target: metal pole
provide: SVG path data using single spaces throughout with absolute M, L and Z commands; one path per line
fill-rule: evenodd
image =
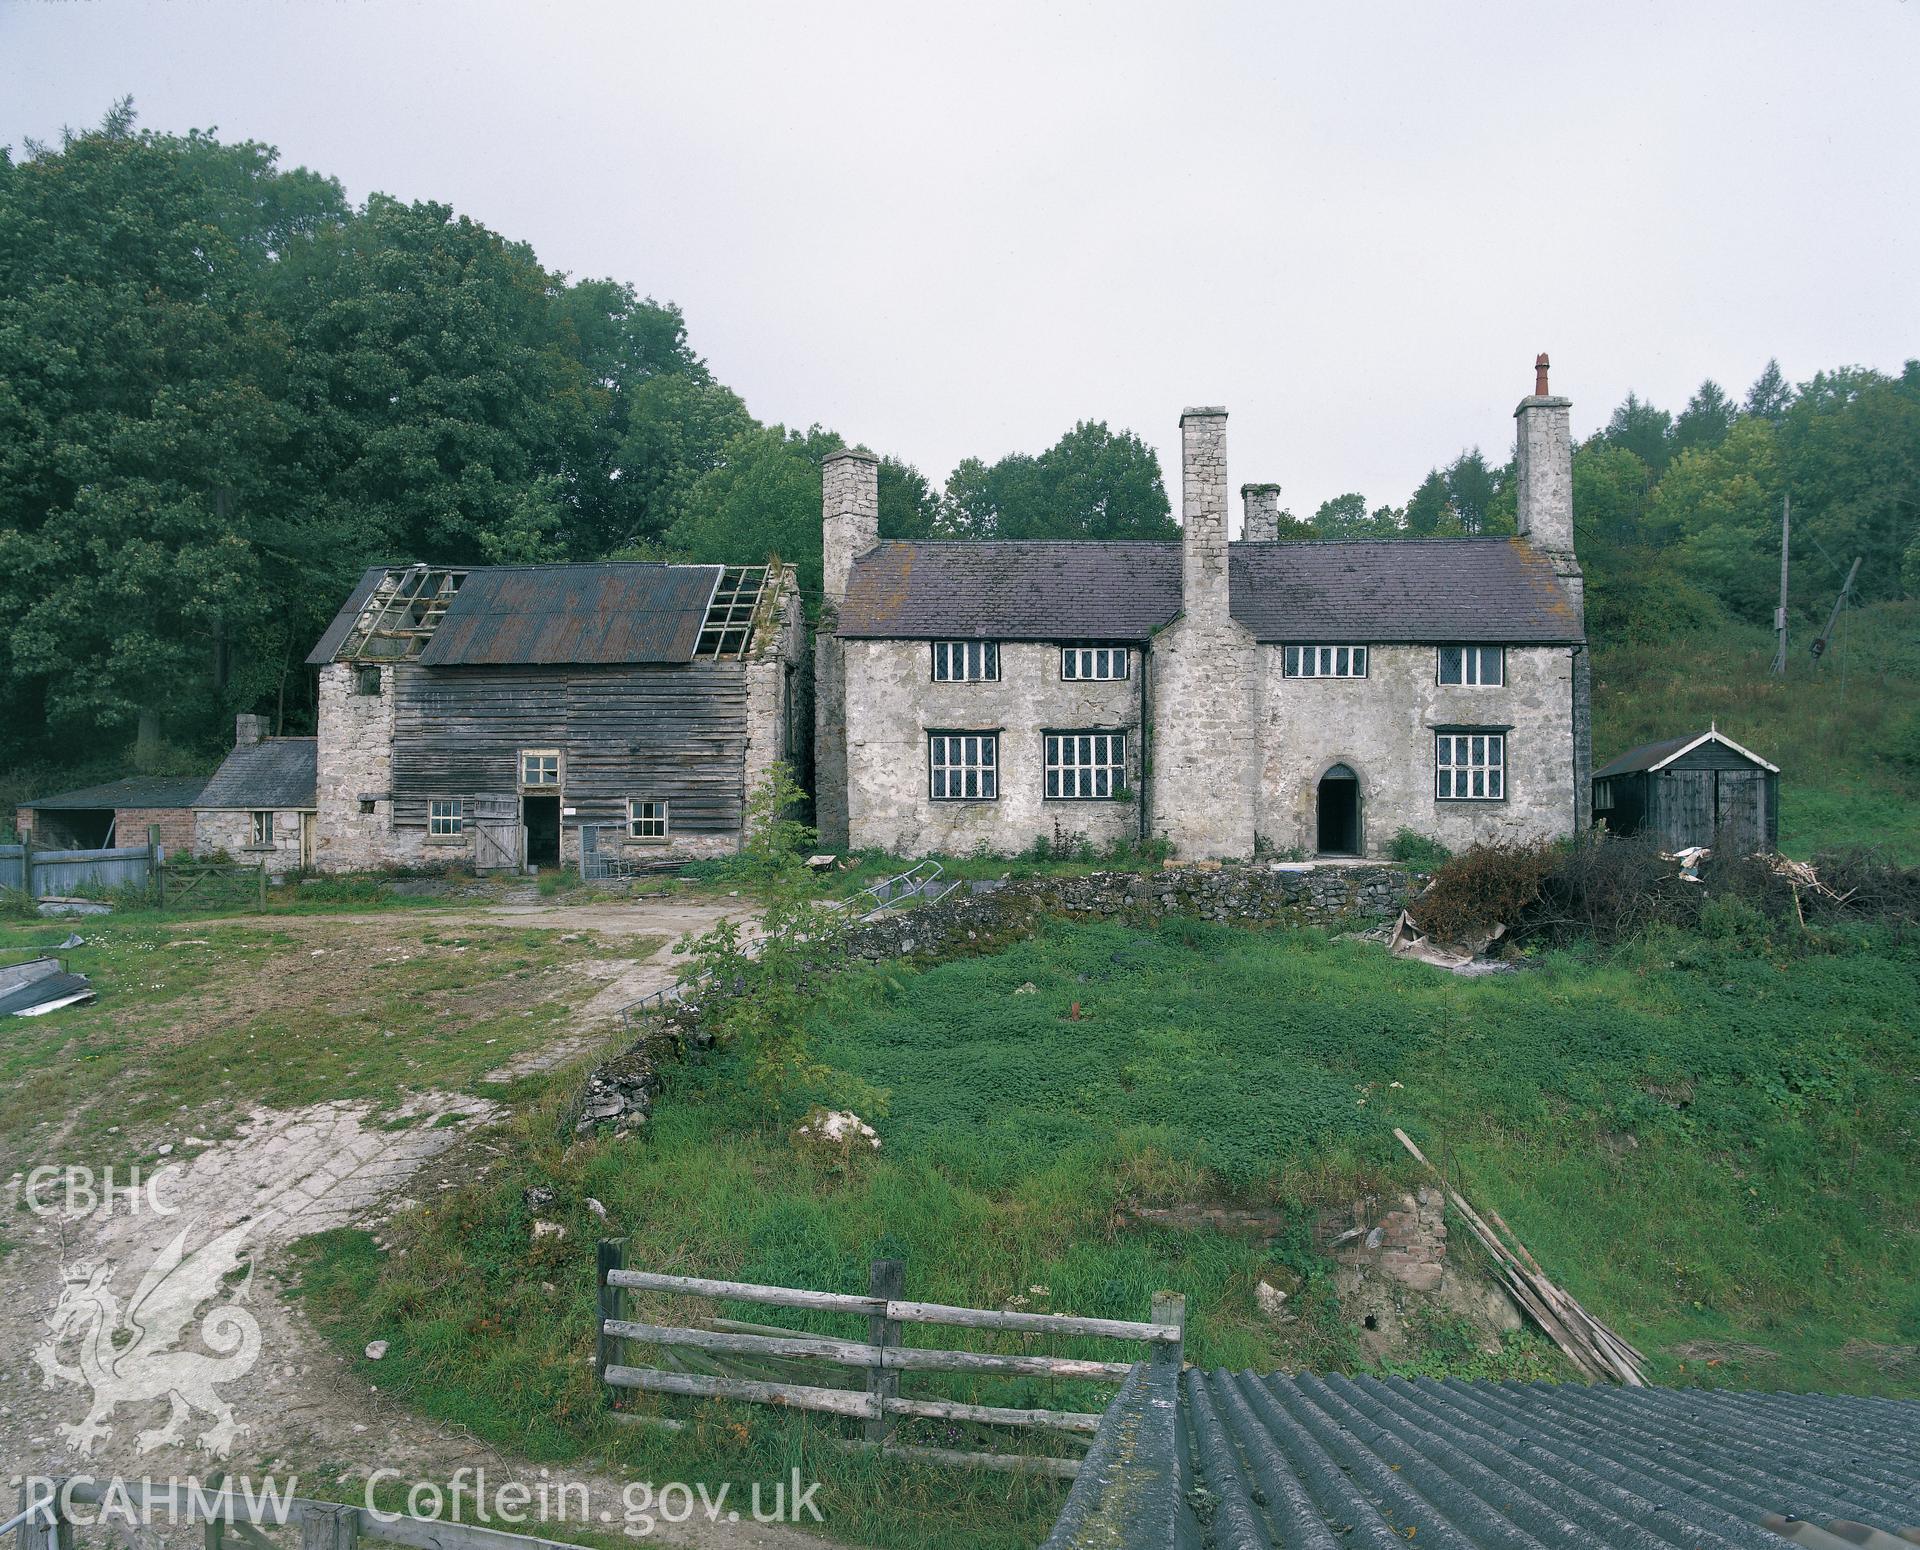
M 1772 669 L 1773 675 L 1784 676 L 1787 670 L 1788 636 L 1788 614 L 1790 495 L 1783 495 L 1781 534 L 1780 578 L 1779 600 L 1775 618 L 1775 627 L 1777 635 L 1777 647 Z

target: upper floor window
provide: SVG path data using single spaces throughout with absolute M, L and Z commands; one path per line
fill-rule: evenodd
M 997 798 L 998 733 L 936 733 L 929 736 L 930 795 L 935 800 L 992 800 Z
M 1363 646 L 1289 646 L 1285 647 L 1284 676 L 1295 678 L 1363 678 L 1367 676 L 1368 647 Z
M 1436 734 L 1436 797 L 1449 800 L 1504 800 L 1504 734 L 1496 732 L 1443 732 Z
M 353 693 L 358 696 L 379 696 L 382 692 L 382 671 L 379 665 L 356 665 L 352 670 Z
M 1124 647 L 1087 647 L 1069 646 L 1062 649 L 1061 676 L 1067 680 L 1122 680 L 1128 678 L 1130 651 Z
M 996 681 L 1001 677 L 997 643 L 990 641 L 939 641 L 932 644 L 932 677 L 935 682 Z
M 433 836 L 460 836 L 464 830 L 464 800 L 460 798 L 431 799 L 429 806 L 429 834 Z
M 639 840 L 666 840 L 669 836 L 669 810 L 667 801 L 650 799 L 629 799 L 627 806 L 627 838 Z
M 1045 794 L 1048 799 L 1093 800 L 1114 798 L 1126 789 L 1126 737 L 1124 732 L 1051 732 L 1045 735 Z
M 529 749 L 520 753 L 520 784 L 526 788 L 557 788 L 560 784 L 561 752 L 553 749 Z
M 1499 686 L 1503 684 L 1504 648 L 1499 646 L 1440 646 L 1437 652 L 1437 680 L 1440 685 Z

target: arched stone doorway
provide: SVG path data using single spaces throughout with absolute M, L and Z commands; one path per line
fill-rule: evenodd
M 1335 763 L 1322 775 L 1317 788 L 1317 853 L 1330 856 L 1359 856 L 1362 852 L 1361 799 L 1360 782 L 1357 773 L 1345 763 Z

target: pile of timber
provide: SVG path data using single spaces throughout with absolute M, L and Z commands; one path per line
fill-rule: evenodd
M 1591 1380 L 1609 1380 L 1636 1387 L 1646 1386 L 1644 1355 L 1588 1312 L 1577 1300 L 1549 1280 L 1519 1238 L 1495 1210 L 1482 1217 L 1447 1180 L 1404 1131 L 1396 1128 L 1393 1133 L 1410 1154 L 1439 1178 L 1447 1198 L 1494 1261 L 1507 1290 L 1583 1376 Z

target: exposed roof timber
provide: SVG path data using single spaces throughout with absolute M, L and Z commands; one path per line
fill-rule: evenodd
M 377 662 L 417 658 L 425 648 L 467 575 L 467 570 L 416 565 L 390 571 L 375 585 L 335 659 L 346 662 Z

